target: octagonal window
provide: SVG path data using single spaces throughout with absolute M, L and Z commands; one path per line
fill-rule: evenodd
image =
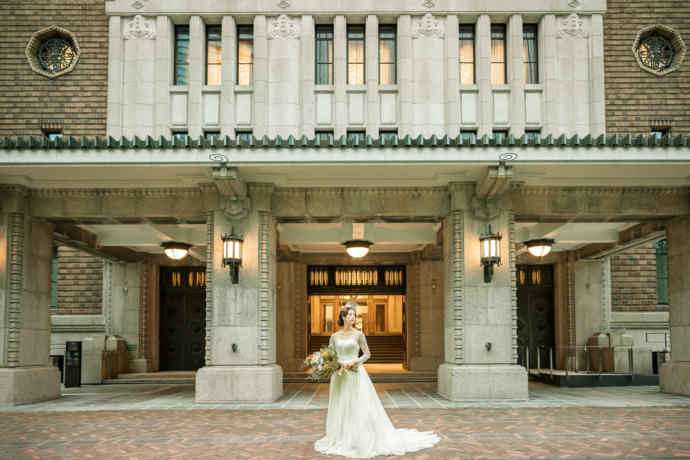
M 33 71 L 51 78 L 64 74 L 74 69 L 80 54 L 80 50 L 75 36 L 68 30 L 54 26 L 42 30 L 34 34 L 26 50 L 26 54 Z
M 655 74 L 660 76 L 671 72 L 679 68 L 682 63 L 686 49 L 682 39 L 679 34 L 674 30 L 660 25 L 656 25 L 644 29 L 639 32 L 633 46 L 633 52 L 637 61 L 641 68 Z

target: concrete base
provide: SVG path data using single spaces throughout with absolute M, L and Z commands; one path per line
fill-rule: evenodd
M 233 366 L 214 366 L 201 368 L 196 376 L 195 399 L 197 403 L 266 403 L 275 401 L 283 395 L 283 372 L 281 367 L 277 365 L 269 365 L 267 366 L 249 366 L 245 367 Z
M 123 368 L 123 373 L 146 373 L 151 371 L 152 367 L 151 360 L 145 359 L 134 359 L 132 360 L 125 360 Z
M 659 374 L 660 380 L 660 392 L 665 393 L 677 394 L 690 396 L 690 363 L 666 363 L 661 366 Z
M 57 367 L 51 366 L 35 366 L 37 367 L 15 368 L 0 368 L 0 407 L 21 405 L 61 397 L 61 391 L 60 372 Z
M 528 400 L 528 377 L 526 369 L 517 365 L 457 365 L 445 363 L 438 368 L 438 393 L 443 396 L 453 401 L 472 400 Z

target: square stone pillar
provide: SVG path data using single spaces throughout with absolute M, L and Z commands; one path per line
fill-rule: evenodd
M 223 210 L 209 212 L 209 275 L 210 290 L 211 302 L 207 302 L 207 347 L 206 366 L 198 371 L 196 378 L 196 403 L 248 402 L 261 403 L 277 400 L 282 394 L 282 368 L 276 364 L 276 335 L 275 278 L 276 266 L 275 253 L 276 237 L 275 222 L 267 210 L 268 206 L 260 205 L 261 198 L 270 201 L 270 191 L 261 191 L 262 197 L 252 197 L 253 210 L 247 212 L 243 219 L 229 220 Z M 231 233 L 233 226 L 237 235 L 243 236 L 243 265 L 239 270 L 239 284 L 232 284 L 228 267 L 222 267 L 222 234 Z
M 690 216 L 686 215 L 681 218 L 669 222 L 667 229 L 667 249 L 669 285 L 669 309 L 671 360 L 660 367 L 660 392 L 690 395 L 690 251 Z
M 50 342 L 52 243 L 52 229 L 49 223 L 32 219 L 19 212 L 2 212 L 0 216 L 0 317 L 3 321 L 0 325 L 0 406 L 15 406 L 59 397 L 61 393 L 59 369 L 49 364 Z
M 512 213 L 501 208 L 500 201 L 487 206 L 491 218 L 479 218 L 483 210 L 472 210 L 472 199 L 475 187 L 452 183 L 449 187 L 452 198 L 451 213 L 444 223 L 445 304 L 444 311 L 445 363 L 438 368 L 438 393 L 452 400 L 528 400 L 527 371 L 517 364 L 516 344 L 517 334 L 514 245 L 514 219 Z M 487 232 L 489 223 L 493 230 L 503 236 L 500 244 L 502 265 L 494 267 L 493 279 L 488 283 L 484 281 L 484 271 L 480 264 L 480 235 Z

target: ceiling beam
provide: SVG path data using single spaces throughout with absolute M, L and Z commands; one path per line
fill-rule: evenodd
M 57 242 L 93 255 L 99 257 L 120 262 L 139 262 L 143 260 L 145 255 L 136 251 L 123 247 L 102 247 L 98 245 L 96 234 L 88 231 L 75 225 L 67 224 L 53 224 L 53 239 Z
M 643 223 L 624 230 L 619 233 L 618 241 L 611 243 L 601 243 L 588 245 L 578 250 L 579 259 L 597 260 L 614 255 L 618 253 L 637 246 L 664 238 L 666 234 L 666 222 L 662 221 L 649 222 Z

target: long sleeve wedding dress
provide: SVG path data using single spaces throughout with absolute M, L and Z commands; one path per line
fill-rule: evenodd
M 359 331 L 347 334 L 338 332 L 331 335 L 330 344 L 335 346 L 340 363 L 357 359 L 358 365 L 355 371 L 344 372 L 342 376 L 337 373 L 331 377 L 326 432 L 326 436 L 315 443 L 315 450 L 324 453 L 359 458 L 368 458 L 383 455 L 401 455 L 407 452 L 413 452 L 434 446 L 441 438 L 432 432 L 420 432 L 415 429 L 396 429 L 389 419 L 378 397 L 366 370 L 362 365 L 371 356 L 364 334 Z M 364 355 L 358 358 L 360 347 Z

